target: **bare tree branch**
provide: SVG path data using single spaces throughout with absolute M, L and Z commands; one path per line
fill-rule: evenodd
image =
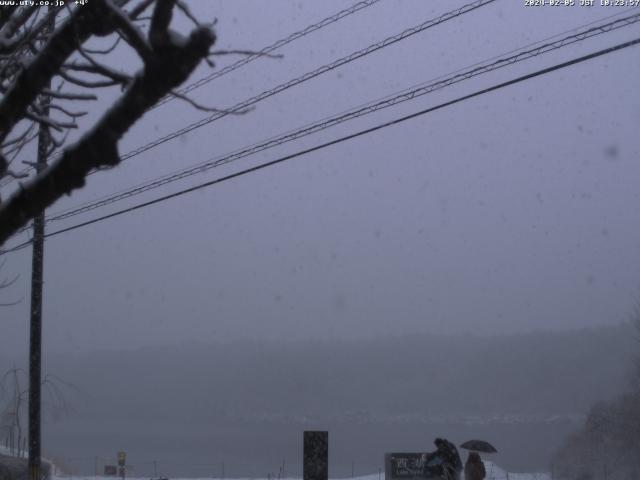
M 0 53 L 13 52 L 17 46 L 24 40 L 30 29 L 26 29 L 24 35 L 16 37 L 16 35 L 20 29 L 38 9 L 36 6 L 29 6 L 17 9 L 11 16 L 0 31 Z
M 13 285 L 18 279 L 20 275 L 17 275 L 11 279 L 7 278 L 0 280 L 0 290 L 5 289 Z M 12 306 L 17 304 L 21 302 L 22 298 L 17 300 L 8 302 L 0 302 L 0 306 Z M 5 259 L 0 265 L 0 272 L 5 265 L 6 261 Z M 0 382 L 0 386 L 4 381 L 7 374 L 5 374 Z
M 61 69 L 57 74 L 68 82 L 77 86 L 90 89 L 93 88 L 100 88 L 109 87 L 117 85 L 121 85 L 121 82 L 111 79 L 107 80 L 93 81 L 81 79 L 65 71 L 65 69 Z
M 153 54 L 151 46 L 147 41 L 144 35 L 136 25 L 131 22 L 130 18 L 125 15 L 120 9 L 109 3 L 107 3 L 111 15 L 117 27 L 118 31 L 126 42 L 135 49 L 138 54 L 143 61 L 148 61 Z
M 3 28 L 5 24 L 9 21 L 13 14 L 16 9 L 16 6 L 8 5 L 4 5 L 0 6 L 0 28 Z
M 134 123 L 141 118 L 145 111 L 168 93 L 184 82 L 196 67 L 207 55 L 215 40 L 215 34 L 209 28 L 198 28 L 193 31 L 184 44 L 169 42 L 158 45 L 158 51 L 153 50 L 153 54 L 137 74 L 122 96 L 80 141 L 65 150 L 54 163 L 31 182 L 26 184 L 0 207 L 0 245 L 4 242 L 38 212 L 61 197 L 84 185 L 86 176 L 91 170 L 117 165 L 120 160 L 117 149 L 117 142 Z M 170 1 L 158 1 L 154 15 L 156 29 L 168 25 L 166 7 L 174 4 Z
M 96 73 L 107 77 L 124 84 L 128 84 L 131 80 L 131 76 L 118 71 L 110 67 L 98 62 L 89 55 L 81 45 L 78 50 L 81 55 L 90 63 L 88 65 L 75 63 L 70 64 L 70 68 L 86 71 L 90 73 Z
M 51 156 L 55 151 L 57 149 L 63 146 L 66 141 L 69 134 L 71 130 L 66 130 L 61 138 L 57 139 L 51 132 L 49 136 L 51 144 L 47 152 L 47 157 Z
M 3 307 L 14 306 L 20 303 L 24 300 L 24 296 L 19 299 L 14 301 L 6 302 L 0 302 L 0 307 Z
M 48 127 L 58 131 L 62 131 L 67 128 L 76 128 L 79 126 L 74 122 L 64 122 L 53 119 L 47 116 L 41 115 L 30 110 L 26 112 L 25 116 L 35 122 L 46 125 Z
M 160 49 L 172 42 L 169 35 L 169 29 L 176 0 L 158 0 L 155 5 L 155 6 L 149 31 L 149 41 L 154 49 Z
M 90 49 L 86 47 L 82 47 L 83 51 L 88 54 L 93 55 L 105 55 L 110 53 L 113 52 L 118 45 L 122 38 L 121 36 L 117 36 L 115 40 L 111 46 L 105 49 L 99 50 L 101 49 Z
M 189 8 L 187 4 L 180 0 L 177 0 L 176 3 L 177 7 L 181 10 L 186 17 L 193 22 L 196 27 L 198 27 L 202 26 L 202 24 L 193 14 Z
M 106 0 L 94 0 L 82 8 L 76 9 L 68 20 L 52 34 L 49 40 L 42 50 L 21 72 L 12 86 L 7 93 L 0 101 L 0 143 L 4 140 L 16 123 L 25 116 L 27 108 L 42 91 L 59 70 L 68 57 L 76 50 L 78 43 L 84 43 L 95 30 L 104 30 L 105 18 L 110 18 L 109 11 L 105 5 Z
M 235 55 L 258 56 L 263 56 L 268 58 L 279 59 L 285 57 L 281 54 L 272 54 L 264 52 L 255 51 L 249 50 L 217 50 L 210 52 L 210 56 Z
M 12 178 L 17 179 L 23 179 L 28 177 L 28 173 L 22 173 L 14 172 L 10 169 L 6 171 L 5 175 L 11 176 Z
M 59 111 L 72 118 L 78 118 L 86 115 L 88 112 L 85 111 L 81 112 L 72 112 L 56 104 L 51 104 L 49 107 L 50 109 Z
M 184 101 L 188 103 L 195 108 L 202 111 L 211 112 L 223 112 L 229 114 L 242 115 L 247 113 L 253 110 L 253 107 L 249 107 L 244 109 L 232 110 L 219 109 L 214 107 L 210 107 L 204 106 L 200 104 L 191 98 L 187 95 L 174 90 L 172 90 L 169 94 L 174 97 Z
M 12 163 L 26 145 L 33 141 L 37 136 L 37 132 L 32 133 L 36 123 L 30 121 L 28 128 L 19 137 L 15 139 L 17 142 L 10 141 L 5 143 L 2 147 L 5 157 L 9 155 L 8 166 Z M 24 175 L 7 172 L 15 178 L 24 178 Z
M 5 141 L 2 145 L 3 149 L 12 145 L 20 142 L 33 130 L 34 124 L 30 123 L 25 130 L 25 131 L 18 136 L 12 139 L 8 140 Z
M 130 12 L 128 12 L 128 16 L 132 19 L 136 19 L 148 8 L 152 5 L 155 0 L 143 0 Z
M 79 100 L 90 101 L 97 100 L 97 96 L 94 94 L 90 94 L 69 92 L 65 92 L 55 91 L 47 89 L 43 89 L 43 94 L 51 97 L 55 99 L 72 100 Z

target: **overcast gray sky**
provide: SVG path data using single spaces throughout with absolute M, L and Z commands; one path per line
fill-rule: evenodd
M 609 324 L 624 321 L 640 294 L 640 139 L 640 110 L 638 46 L 543 76 L 210 188 L 52 238 L 45 246 L 44 344 L 47 351 L 82 350 L 245 338 L 353 338 L 417 332 L 494 334 Z M 51 214 L 184 168 L 543 39 L 623 11 L 622 7 L 524 7 L 524 0 L 498 0 L 492 4 L 397 43 L 257 104 L 251 113 L 220 120 L 127 161 L 114 170 L 92 176 L 84 190 L 50 208 Z M 283 59 L 261 59 L 192 92 L 200 102 L 224 108 L 463 4 L 465 0 L 385 0 L 282 48 Z M 50 232 L 446 101 L 490 85 L 640 36 L 637 24 L 430 94 L 429 95 L 107 207 L 48 226 Z M 191 1 L 198 18 L 216 18 L 219 49 L 257 49 L 353 4 L 345 1 L 245 1 Z M 25 296 L 19 305 L 2 309 L 2 352 L 22 352 L 27 348 L 30 248 L 8 256 L 3 275 L 21 274 L 18 283 L 2 295 L 8 300 Z M 121 143 L 123 153 L 207 115 L 177 100 L 150 112 Z M 118 64 L 132 64 L 132 54 L 119 52 Z M 175 28 L 185 32 L 192 26 L 179 17 Z M 233 61 L 235 57 L 217 57 L 217 69 Z M 211 72 L 203 65 L 191 82 Z M 107 93 L 92 117 L 108 105 Z

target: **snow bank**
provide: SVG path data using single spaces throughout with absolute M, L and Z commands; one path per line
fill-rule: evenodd
M 484 461 L 486 472 L 487 474 L 485 480 L 551 480 L 551 476 L 547 473 L 520 473 L 508 472 L 491 461 Z M 51 480 L 119 480 L 119 477 L 91 476 L 69 476 L 61 474 L 53 474 Z M 274 478 L 269 479 L 266 477 L 255 477 L 233 478 L 225 479 L 206 477 L 198 478 L 190 477 L 188 478 L 170 477 L 169 480 L 274 480 Z M 379 480 L 379 474 L 376 472 L 369 475 L 357 476 L 352 480 Z M 148 477 L 127 477 L 127 480 L 152 480 Z M 0 445 L 0 454 L 10 455 L 7 449 Z M 290 477 L 280 480 L 302 480 L 298 477 Z M 59 469 L 52 468 L 55 471 Z
M 508 472 L 489 461 L 484 461 L 487 475 L 485 480 L 551 480 L 550 474 L 542 473 L 516 473 Z M 89 476 L 54 476 L 51 480 L 119 480 L 119 477 Z M 207 477 L 199 478 L 174 478 L 172 477 L 168 480 L 275 480 L 264 477 L 260 477 L 224 479 Z M 379 480 L 378 472 L 368 475 L 354 477 L 354 480 Z M 127 480 L 150 480 L 149 477 L 127 477 Z M 281 480 L 300 480 L 300 477 L 290 477 Z
M 485 480 L 551 480 L 551 476 L 547 473 L 515 473 L 506 471 L 490 461 L 483 461 L 486 471 L 486 476 Z

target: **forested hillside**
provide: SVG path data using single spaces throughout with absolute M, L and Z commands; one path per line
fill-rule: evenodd
M 543 332 L 501 337 L 461 336 L 422 336 L 387 338 L 363 342 L 344 341 L 288 343 L 264 343 L 242 342 L 214 345 L 189 345 L 134 351 L 59 355 L 51 357 L 47 363 L 47 369 L 76 384 L 87 396 L 74 402 L 80 410 L 88 409 L 109 417 L 143 411 L 145 416 L 167 418 L 237 417 L 268 415 L 337 415 L 346 411 L 365 416 L 416 414 L 426 415 L 541 414 L 585 413 L 594 401 L 609 397 L 623 389 L 635 344 L 627 325 L 566 332 Z

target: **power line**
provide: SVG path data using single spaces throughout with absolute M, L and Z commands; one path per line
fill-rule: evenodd
M 194 167 L 179 170 L 170 174 L 136 185 L 130 189 L 122 190 L 98 200 L 89 201 L 74 207 L 61 211 L 60 215 L 55 215 L 49 220 L 59 220 L 65 218 L 67 213 L 81 213 L 102 205 L 102 202 L 113 203 L 109 200 L 116 201 L 138 193 L 139 189 L 147 190 L 147 186 L 159 186 L 174 180 L 180 179 L 192 173 L 198 173 L 214 166 L 224 163 L 233 155 L 257 153 L 254 151 L 247 153 L 249 149 L 261 148 L 258 152 L 270 147 L 264 145 L 279 141 L 284 137 L 289 137 L 301 131 L 305 131 L 311 126 L 323 124 L 328 120 L 334 120 L 336 117 L 328 117 L 313 124 L 309 124 L 297 130 L 290 131 L 279 136 L 273 137 L 264 142 L 255 144 L 250 147 L 246 147 L 222 158 L 205 162 Z M 501 55 L 507 55 L 514 52 L 521 52 L 516 56 L 502 59 L 490 65 L 499 64 L 494 68 L 500 68 L 500 63 L 511 64 L 527 58 L 513 58 L 533 52 L 531 56 L 538 54 L 547 53 L 544 49 L 549 50 L 568 45 L 572 43 L 635 23 L 639 20 L 636 14 L 610 23 L 598 26 L 588 30 L 565 38 L 557 42 L 542 45 L 541 44 L 569 32 L 573 32 L 577 30 L 620 15 L 618 13 L 584 25 L 507 52 Z M 444 78 L 448 75 L 453 75 L 500 58 L 499 54 L 486 60 L 433 79 L 431 82 Z M 415 93 L 425 85 L 424 82 L 416 86 L 403 90 L 400 94 Z M 374 101 L 351 110 L 340 113 L 338 117 L 359 111 L 361 107 L 370 108 Z M 529 52 L 522 51 L 534 45 L 541 45 Z M 380 101 L 389 99 L 397 94 L 393 94 L 385 97 Z M 489 70 L 475 72 L 476 74 L 485 73 Z M 84 210 L 84 206 L 92 206 L 88 210 Z M 632 9 L 621 13 L 627 13 Z M 77 211 L 82 208 L 82 212 Z
M 460 70 L 454 75 L 404 91 L 394 96 L 388 96 L 383 99 L 320 121 L 231 153 L 144 183 L 130 189 L 116 193 L 99 200 L 86 203 L 50 216 L 48 222 L 58 221 L 102 207 L 208 170 L 283 144 L 318 132 L 339 124 L 404 102 L 463 81 L 558 49 L 586 39 L 624 27 L 640 21 L 640 13 L 584 30 L 556 41 L 542 44 L 534 48 L 527 50 L 483 64 L 477 64 L 472 68 Z M 24 227 L 16 233 L 19 233 L 28 227 Z
M 87 202 L 49 217 L 46 222 L 62 220 L 145 192 L 173 182 L 208 170 L 320 131 L 343 122 L 404 102 L 465 80 L 563 47 L 640 21 L 640 14 L 635 14 L 587 29 L 552 42 L 542 43 L 562 35 L 558 34 L 518 49 L 512 50 L 508 53 L 519 52 L 513 55 L 501 58 L 496 56 L 484 62 L 479 62 L 465 69 L 458 70 L 450 77 L 442 76 L 432 81 L 384 98 L 357 108 L 286 133 L 219 158 L 213 159 L 190 168 L 184 169 L 111 195 L 95 201 Z M 26 226 L 16 232 L 17 235 L 30 227 Z M 582 28 L 597 23 L 597 21 L 588 23 Z M 619 15 L 613 15 L 599 21 L 602 21 Z M 528 50 L 523 50 L 533 45 L 537 46 Z M 572 29 L 573 33 L 579 29 Z
M 273 43 L 252 54 L 237 61 L 179 90 L 177 91 L 182 94 L 186 94 L 196 89 L 205 84 L 233 71 L 294 41 L 324 27 L 334 23 L 365 8 L 370 7 L 381 0 L 365 0 L 354 4 L 354 5 L 305 28 Z M 155 105 L 148 110 L 154 109 L 176 98 L 169 95 L 162 99 Z
M 128 152 L 121 156 L 121 162 L 131 158 L 210 123 L 234 113 L 242 112 L 259 102 L 335 69 L 417 34 L 494 2 L 495 0 L 476 0 L 463 6 L 445 13 L 437 17 L 405 30 L 398 34 L 385 38 L 385 39 L 318 68 L 245 100 L 223 111 L 217 112 L 210 116 L 193 123 Z M 90 175 L 100 170 L 93 170 Z
M 198 88 L 203 85 L 240 68 L 257 59 L 269 54 L 274 51 L 290 43 L 336 22 L 346 17 L 377 3 L 382 0 L 363 0 L 346 9 L 340 11 L 335 14 L 325 18 L 269 45 L 252 54 L 241 59 L 179 90 L 178 93 L 185 94 L 190 92 Z M 174 99 L 175 96 L 167 95 L 156 104 L 146 111 L 150 111 Z M 9 184 L 15 179 L 11 176 L 0 179 L 0 188 Z M 18 173 L 18 175 L 28 174 L 33 168 L 27 167 Z M 59 154 L 52 157 L 57 158 Z
M 632 40 L 549 67 L 513 79 L 457 98 L 381 124 L 305 149 L 253 167 L 170 194 L 106 215 L 46 234 L 46 238 L 55 236 L 137 210 L 180 196 L 248 174 L 343 142 L 369 134 L 383 129 L 471 99 L 522 82 L 617 51 L 640 44 L 640 38 Z M 29 245 L 32 241 L 28 241 L 10 249 L 0 251 L 0 255 L 17 251 Z
M 185 134 L 192 130 L 223 117 L 235 111 L 240 111 L 262 100 L 310 79 L 390 45 L 430 28 L 494 2 L 496 0 L 476 0 L 418 25 L 405 30 L 400 33 L 383 40 L 319 68 L 289 81 L 259 95 L 246 100 L 226 111 L 219 113 L 188 126 L 121 156 L 121 162 L 172 139 Z M 91 175 L 99 170 L 93 170 L 87 175 Z M 29 227 L 23 227 L 18 233 Z M 0 180 L 0 188 L 2 185 L 2 180 Z

